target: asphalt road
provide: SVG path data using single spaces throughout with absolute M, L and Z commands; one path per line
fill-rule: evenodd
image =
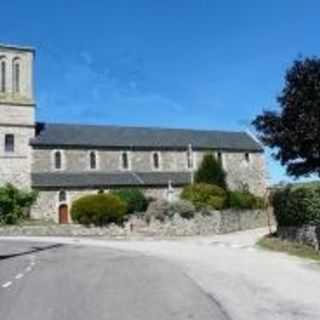
M 0 241 L 0 320 L 79 320 L 83 319 L 138 320 L 168 320 L 172 319 L 181 320 L 195 319 L 200 320 L 219 320 L 230 319 L 219 304 L 186 275 L 176 266 L 156 257 L 151 257 L 135 252 L 131 252 L 113 249 L 81 246 L 63 245 L 52 243 L 36 243 Z

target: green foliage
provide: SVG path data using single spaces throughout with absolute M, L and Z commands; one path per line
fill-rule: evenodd
M 37 198 L 37 193 L 33 191 L 31 192 L 20 190 L 12 185 L 10 183 L 5 186 L 0 188 L 0 224 L 15 224 L 19 222 L 24 218 L 25 218 L 32 205 L 33 205 Z
M 144 216 L 147 222 L 150 223 L 151 220 L 154 219 L 158 220 L 162 222 L 171 217 L 170 210 L 170 205 L 168 201 L 161 199 L 157 199 L 159 200 L 152 201 L 149 206 Z
M 222 167 L 221 163 L 211 154 L 206 154 L 203 159 L 201 164 L 199 168 L 195 174 L 195 183 L 202 183 L 214 185 L 218 186 L 226 190 L 227 189 L 226 180 L 226 174 Z
M 285 79 L 285 86 L 277 100 L 279 104 L 279 111 L 265 111 L 252 122 L 260 135 L 260 139 L 268 146 L 275 150 L 274 155 L 276 159 L 286 166 L 288 174 L 296 177 L 314 174 L 320 175 L 320 114 L 319 110 L 320 102 L 320 59 L 315 57 L 295 61 L 292 67 L 287 71 Z
M 310 188 L 306 187 L 296 188 L 287 187 L 287 188 L 279 190 L 274 193 L 272 197 L 272 202 L 274 210 L 274 214 L 276 219 L 279 226 L 301 226 L 305 224 L 320 224 L 320 188 Z
M 182 192 L 181 198 L 189 201 L 198 209 L 204 208 L 208 207 L 213 209 L 220 210 L 224 208 L 226 197 L 227 196 L 225 190 L 218 186 L 204 183 L 196 183 L 198 184 L 193 184 L 185 187 Z
M 93 224 L 97 226 L 101 226 L 106 225 L 110 223 L 114 223 L 121 224 L 127 211 L 126 204 L 117 196 L 110 194 L 98 194 L 92 195 L 85 196 L 73 202 L 71 210 L 72 219 L 76 222 L 81 224 L 88 225 Z
M 176 214 L 179 214 L 182 218 L 189 219 L 193 218 L 196 210 L 195 209 L 194 205 L 190 202 L 186 200 L 178 200 L 171 203 L 170 202 L 169 209 L 169 214 L 172 216 Z
M 190 219 L 194 217 L 196 210 L 193 204 L 186 200 L 178 200 L 171 203 L 167 201 L 162 199 L 158 199 L 150 203 L 147 211 L 144 216 L 148 223 L 152 218 L 163 222 L 167 219 L 171 219 L 175 214 L 177 214 L 186 219 Z
M 129 214 L 141 212 L 145 212 L 148 206 L 148 201 L 142 191 L 138 189 L 124 189 L 120 190 L 114 191 L 111 193 L 117 196 L 125 203 L 126 203 L 127 209 L 127 214 Z
M 227 207 L 231 208 L 240 209 L 262 209 L 266 207 L 266 205 L 264 199 L 256 196 L 247 191 L 246 192 L 236 191 L 229 191 L 228 194 Z

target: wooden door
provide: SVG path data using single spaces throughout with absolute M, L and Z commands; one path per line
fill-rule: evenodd
M 59 223 L 62 224 L 67 224 L 69 223 L 68 218 L 68 206 L 64 204 L 59 207 Z

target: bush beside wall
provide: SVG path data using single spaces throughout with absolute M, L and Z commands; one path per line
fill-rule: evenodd
M 5 185 L 7 186 L 0 187 L 0 224 L 16 224 L 28 216 L 31 207 L 35 202 L 37 198 L 37 192 L 31 191 L 21 190 L 10 184 Z
M 95 195 L 91 195 L 85 196 L 73 202 L 71 210 L 72 219 L 76 222 L 81 224 L 88 225 L 92 224 L 97 226 L 101 226 L 106 225 L 112 223 L 120 224 L 124 221 L 124 217 L 127 211 L 126 204 L 118 197 L 114 195 L 110 194 L 99 194 Z
M 276 191 L 272 196 L 272 202 L 274 210 L 274 213 L 278 226 L 283 227 L 291 227 L 289 226 L 299 227 L 305 225 L 320 225 L 320 188 L 311 188 L 307 187 L 295 188 L 288 187 L 281 190 Z
M 224 208 L 227 195 L 224 189 L 218 186 L 204 183 L 198 183 L 186 186 L 183 190 L 181 196 L 182 199 L 190 201 L 197 209 L 205 208 L 208 207 L 212 209 L 220 210 Z
M 141 190 L 137 189 L 122 189 L 120 190 L 112 191 L 112 194 L 117 196 L 126 204 L 127 208 L 127 214 L 130 214 L 140 212 L 145 212 L 148 206 L 148 202 L 144 194 Z

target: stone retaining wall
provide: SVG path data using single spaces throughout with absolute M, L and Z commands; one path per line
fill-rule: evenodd
M 193 219 L 185 219 L 178 215 L 176 215 L 171 219 L 164 222 L 153 220 L 148 225 L 142 218 L 138 218 L 134 216 L 126 223 L 124 227 L 113 225 L 104 228 L 90 227 L 86 227 L 78 225 L 57 225 L 59 224 L 32 226 L 12 226 L 0 227 L 0 236 L 97 236 L 101 236 L 109 238 L 143 238 L 148 237 L 161 238 L 165 238 L 187 236 L 212 235 L 268 226 L 268 215 L 266 210 L 226 210 L 224 211 L 212 211 L 205 215 L 197 213 Z
M 320 225 L 315 226 L 309 225 L 304 225 L 306 226 L 298 227 L 278 227 L 277 233 L 280 238 L 286 240 L 294 241 L 307 245 L 311 246 L 316 250 L 320 251 Z

